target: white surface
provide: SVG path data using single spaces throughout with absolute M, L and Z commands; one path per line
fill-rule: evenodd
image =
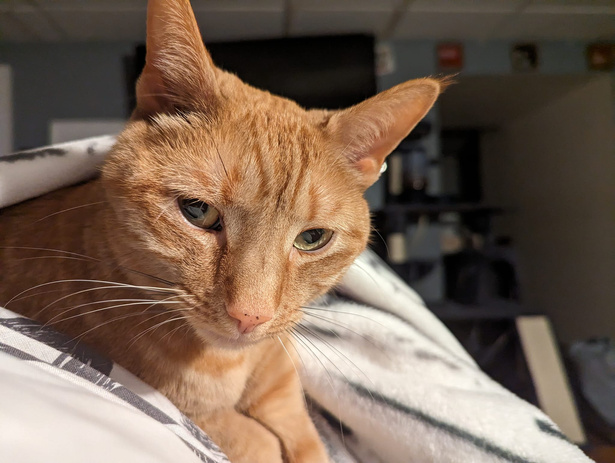
M 0 156 L 10 153 L 12 149 L 13 138 L 12 133 L 13 128 L 12 115 L 12 75 L 10 66 L 0 64 Z
M 541 407 L 561 429 L 571 441 L 582 444 L 586 442 L 586 438 L 571 391 L 552 329 L 547 317 L 541 316 L 517 317 L 516 323 L 521 343 Z
M 406 235 L 402 232 L 397 232 L 395 233 L 390 233 L 387 237 L 387 246 L 389 254 L 389 262 L 396 264 L 402 264 L 407 262 Z
M 111 134 L 116 134 L 122 131 L 126 123 L 126 120 L 114 119 L 56 119 L 49 122 L 49 138 L 48 143 L 53 144 L 62 143 L 92 137 Z
M 109 399 L 112 395 L 101 389 L 97 393 L 48 372 L 39 364 L 22 361 L 0 352 L 0 377 L 2 381 L 0 393 L 0 444 L 2 451 L 2 461 L 13 463 L 99 463 L 118 462 L 195 463 L 200 461 L 181 440 L 162 425 L 132 407 Z
M 403 191 L 403 160 L 401 154 L 392 154 L 387 158 L 388 172 L 388 190 L 390 194 L 395 196 L 400 195 Z

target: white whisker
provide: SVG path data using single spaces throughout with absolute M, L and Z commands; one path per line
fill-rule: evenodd
M 118 316 L 97 325 L 87 330 L 74 338 L 72 339 L 75 340 L 79 338 L 83 338 L 87 334 L 101 327 L 117 321 L 137 316 L 142 316 L 144 313 L 144 311 L 138 311 L 140 312 L 135 312 Z M 151 320 L 154 318 L 163 314 L 167 314 L 176 311 L 174 310 L 172 311 L 162 311 L 147 319 Z M 175 310 L 180 311 L 182 309 L 177 309 Z
M 7 306 L 14 300 L 20 296 L 28 292 L 38 288 L 54 284 L 67 283 L 78 283 L 82 282 L 87 283 L 98 283 L 107 284 L 108 286 L 93 288 L 92 290 L 102 289 L 125 288 L 139 289 L 147 291 L 174 292 L 178 292 L 179 290 L 171 288 L 165 288 L 133 285 L 117 282 L 101 280 L 81 279 L 67 279 L 63 280 L 57 280 L 36 285 L 21 292 L 11 298 L 5 305 Z
M 161 301 L 143 300 L 140 302 L 135 302 L 123 304 L 118 304 L 97 309 L 92 310 L 82 313 L 63 318 L 59 321 L 66 321 L 72 319 L 77 318 L 95 313 L 122 307 L 136 306 L 150 304 L 149 306 L 144 309 L 141 313 L 145 313 L 152 307 L 161 303 L 168 304 L 180 304 L 184 301 Z M 66 313 L 79 307 L 91 305 L 91 302 L 86 304 L 82 304 L 78 306 L 72 307 L 56 315 L 49 320 L 44 326 L 52 323 L 56 319 Z M 114 300 L 110 300 L 105 302 L 110 302 Z
M 371 229 L 379 236 L 385 247 L 386 253 L 388 258 L 390 259 L 390 254 L 387 242 L 386 241 L 379 231 L 374 227 L 372 225 Z
M 169 201 L 169 205 L 166 207 L 162 208 L 162 210 L 158 216 L 154 219 L 153 223 L 156 223 L 169 209 L 175 205 L 180 196 L 178 195 L 173 198 L 173 199 Z
M 103 265 L 112 265 L 99 259 L 79 253 L 58 249 L 24 246 L 0 246 L 0 249 L 27 250 L 52 252 L 65 254 L 69 256 L 74 256 L 84 258 L 82 259 Z M 175 286 L 175 283 L 165 279 L 143 272 L 126 267 L 122 265 L 116 265 L 115 268 L 120 268 L 125 271 L 141 275 L 154 280 L 168 285 L 169 286 Z
M 109 285 L 86 289 L 78 291 L 72 293 L 59 298 L 50 303 L 43 308 L 39 313 L 45 310 L 61 301 L 71 297 L 90 292 L 108 289 L 136 289 L 148 291 L 152 291 L 169 292 L 174 290 L 168 289 L 161 290 L 157 288 L 153 289 L 134 285 L 120 284 L 115 285 Z M 96 280 L 89 280 L 93 282 L 96 282 Z M 104 280 L 99 282 L 104 283 Z
M 182 328 L 187 328 L 190 326 L 187 324 L 182 324 L 177 327 L 166 334 L 161 338 L 160 339 L 161 341 L 165 339 L 166 337 L 170 337 L 174 335 L 176 332 Z M 168 311 L 168 313 L 170 313 L 178 311 L 185 310 L 189 311 L 194 309 L 194 307 L 188 307 L 190 308 L 186 308 Z M 185 336 L 187 335 L 187 331 L 184 335 Z
M 127 350 L 128 349 L 135 343 L 144 336 L 148 333 L 155 330 L 168 323 L 181 320 L 186 320 L 188 316 L 180 316 L 182 317 L 177 317 L 166 320 L 157 324 L 152 327 L 148 328 L 138 335 L 131 340 L 127 346 Z
M 89 259 L 81 258 L 83 257 L 61 256 L 35 256 L 37 257 L 18 258 L 12 260 L 19 261 L 24 261 L 40 259 L 57 259 L 76 260 L 90 262 L 96 262 Z
M 360 373 L 373 385 L 374 385 L 373 381 L 369 377 L 363 370 L 356 365 L 351 359 L 338 349 L 322 337 L 308 327 L 299 324 L 299 328 L 306 330 L 311 336 L 313 336 L 325 345 L 335 353 L 341 359 L 348 365 L 356 369 Z M 338 369 L 343 376 L 344 376 L 348 382 L 348 379 L 345 374 Z M 341 339 L 335 332 L 331 331 L 331 332 L 341 340 Z
M 57 290 L 47 291 L 45 291 L 28 295 L 25 295 L 21 297 L 14 298 L 13 301 L 17 301 L 37 296 L 42 296 L 40 295 L 55 293 L 59 292 L 63 292 L 62 288 Z
M 339 373 L 343 376 L 346 381 L 346 382 L 350 383 L 351 382 L 339 367 L 328 356 L 313 342 L 304 334 L 303 333 L 304 338 L 308 339 L 309 341 L 315 349 L 335 367 Z M 304 326 L 298 324 L 295 328 L 302 329 L 308 333 L 308 334 L 313 335 L 313 333 L 308 329 Z M 318 339 L 317 335 L 315 337 Z
M 83 205 L 73 207 L 62 210 L 48 215 L 32 223 L 34 224 L 56 215 L 80 208 L 89 207 L 95 205 L 103 204 L 107 201 L 99 201 L 97 202 L 91 203 Z
M 301 378 L 297 368 L 294 361 L 293 361 L 292 357 L 286 348 L 284 344 L 279 335 L 277 336 L 276 336 L 283 349 L 290 360 L 297 376 L 299 383 L 301 383 Z M 307 402 L 303 388 L 301 386 L 301 391 L 303 398 L 304 403 L 307 408 Z
M 362 318 L 366 319 L 373 323 L 377 324 L 386 329 L 389 329 L 386 326 L 367 316 L 360 314 L 354 312 L 342 311 L 335 309 L 318 308 L 314 307 L 306 306 L 301 306 L 301 309 L 308 310 L 316 311 L 320 311 L 332 313 L 338 313 L 356 316 Z M 306 313 L 308 312 L 303 312 Z
M 98 301 L 93 301 L 69 307 L 65 310 L 51 318 L 46 324 L 52 322 L 56 318 L 60 317 L 66 313 L 79 308 L 86 306 L 94 305 L 99 304 L 103 304 L 117 302 L 149 302 L 147 303 L 155 302 L 155 300 L 149 299 L 105 299 Z M 79 315 L 84 315 L 95 312 L 96 310 L 87 312 Z M 41 313 L 38 311 L 37 315 Z M 112 309 L 115 306 L 111 306 Z M 125 304 L 128 305 L 133 305 L 131 304 Z M 69 317 L 68 319 L 73 317 Z
M 327 317 L 321 314 L 315 314 L 306 312 L 302 312 L 307 316 L 312 317 L 317 319 L 340 327 L 360 337 L 370 344 L 375 347 L 381 352 L 386 355 L 390 358 L 390 357 L 386 351 L 382 349 L 382 345 L 378 343 L 376 338 L 365 334 L 360 333 L 352 329 L 337 321 Z
M 340 416 L 341 416 L 340 402 L 338 392 L 333 385 L 333 381 L 332 377 L 330 373 L 324 364 L 312 350 L 309 346 L 308 343 L 315 347 L 313 343 L 303 334 L 299 332 L 293 327 L 291 330 L 298 342 L 300 342 L 306 349 L 320 364 L 323 368 L 327 376 L 327 380 L 330 386 L 333 393 L 336 397 L 336 401 L 338 405 L 338 418 L 340 426 L 341 438 L 344 445 L 345 445 L 345 441 L 344 436 L 343 427 Z M 329 358 L 328 360 L 331 362 Z

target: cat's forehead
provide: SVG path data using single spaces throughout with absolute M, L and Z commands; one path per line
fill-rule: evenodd
M 274 111 L 268 110 L 254 111 L 247 108 L 215 121 L 199 115 L 168 116 L 158 120 L 157 142 L 166 139 L 161 155 L 168 166 L 169 178 L 173 189 L 222 206 L 231 206 L 248 211 L 256 205 L 262 211 L 289 213 L 306 218 L 314 218 L 336 208 L 352 189 L 352 177 L 342 159 L 327 142 L 317 118 L 305 111 Z
M 322 117 L 317 117 L 318 112 L 304 110 L 292 102 L 278 97 L 270 96 L 270 98 L 258 99 L 239 105 L 233 105 L 220 115 L 220 125 L 235 134 L 241 136 L 248 137 L 255 142 L 262 145 L 279 146 L 292 146 L 300 144 L 322 142 L 323 124 Z M 234 128 L 243 130 L 239 132 Z
M 273 168 L 289 169 L 293 166 L 309 167 L 315 163 L 320 163 L 322 158 L 335 157 L 325 132 L 322 112 L 314 111 L 305 111 L 292 102 L 279 98 L 272 97 L 269 104 L 232 106 L 221 111 L 213 117 L 201 114 L 185 114 L 159 117 L 156 121 L 156 130 L 150 141 L 156 145 L 168 146 L 171 150 L 184 152 L 174 154 L 167 162 L 211 165 L 222 160 L 227 162 L 238 171 L 243 167 L 249 168 L 251 164 L 266 164 Z
M 227 198 L 235 204 L 240 203 L 250 205 L 257 203 L 264 208 L 313 218 L 327 209 L 327 205 L 337 204 L 343 195 L 333 193 L 339 186 L 343 176 L 340 159 L 335 156 L 318 126 L 300 116 L 292 116 L 265 111 L 242 119 L 236 126 L 241 130 L 228 132 L 220 146 L 220 162 L 224 162 L 226 171 L 221 183 Z
M 323 148 L 328 144 L 323 129 L 326 124 L 325 111 L 306 111 L 291 101 L 259 91 L 261 98 L 235 99 L 228 102 L 213 115 L 194 113 L 157 116 L 154 120 L 153 142 L 158 144 L 161 139 L 172 144 L 183 144 L 196 146 L 213 142 L 220 144 L 239 145 L 244 150 L 269 150 L 268 154 L 271 160 L 279 156 L 284 157 L 286 153 L 309 150 L 315 147 Z

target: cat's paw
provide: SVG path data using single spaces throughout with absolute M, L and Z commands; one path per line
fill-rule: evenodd
M 255 420 L 238 413 L 234 409 L 210 415 L 206 418 L 194 420 L 214 441 L 226 454 L 232 463 L 283 463 L 282 448 L 278 437 L 268 430 Z
M 303 441 L 300 446 L 295 447 L 294 451 L 291 455 L 287 451 L 287 459 L 285 459 L 284 463 L 330 463 L 331 461 L 322 443 L 319 439 L 317 440 Z
M 260 428 L 264 431 L 257 436 L 255 435 L 245 437 L 251 442 L 246 442 L 241 449 L 240 455 L 233 455 L 234 451 L 229 451 L 227 454 L 232 463 L 287 463 L 283 461 L 281 445 L 278 438 L 264 428 Z

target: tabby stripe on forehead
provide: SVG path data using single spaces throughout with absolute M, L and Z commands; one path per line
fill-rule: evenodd
M 271 178 L 266 161 L 266 154 L 263 149 L 262 145 L 253 138 L 252 138 L 249 144 L 246 148 L 246 152 L 251 150 L 254 154 L 251 158 L 255 164 L 258 172 L 257 174 L 259 179 L 258 188 L 254 193 L 254 200 L 260 200 L 269 194 Z M 256 120 L 248 120 L 248 127 L 247 131 L 250 133 L 258 133 L 260 130 L 260 126 L 258 125 Z
M 283 182 L 276 193 L 276 210 L 287 210 L 292 207 L 295 202 L 298 184 L 301 183 L 301 179 L 296 169 L 293 169 L 293 162 L 286 160 L 286 162 L 279 162 L 276 167 L 278 171 L 276 176 L 285 178 Z M 292 193 L 290 191 L 291 187 L 294 183 L 294 187 Z
M 311 159 L 308 147 L 303 141 L 295 153 L 289 166 L 289 170 L 293 173 L 288 177 L 288 181 L 285 182 L 283 192 L 286 193 L 286 191 L 289 187 L 290 180 L 292 179 L 294 183 L 293 191 L 289 200 L 286 201 L 289 203 L 284 205 L 287 207 L 291 207 L 295 205 L 298 197 L 309 177 L 310 176 L 306 173 L 310 171 L 310 161 Z M 299 137 L 302 141 L 308 138 L 299 133 Z M 280 200 L 278 200 L 278 206 L 280 206 Z
M 314 154 L 310 151 L 310 147 L 312 150 L 315 148 L 308 146 L 304 143 L 301 152 L 301 163 L 300 165 L 304 166 L 305 172 L 302 176 L 308 180 L 309 180 L 309 208 L 310 206 L 309 215 L 309 219 L 310 221 L 314 220 L 316 213 L 318 209 L 317 200 L 317 196 L 316 191 L 312 189 L 313 181 L 312 182 L 313 176 L 308 174 L 308 172 L 311 172 L 311 165 L 314 158 Z
M 259 179 L 259 187 L 256 193 L 257 199 L 261 199 L 267 196 L 268 192 L 269 194 L 270 176 L 267 167 L 265 163 L 262 151 L 255 147 L 255 151 L 256 163 L 258 171 Z
M 309 177 L 310 177 L 308 173 L 310 171 L 309 158 L 308 152 L 306 147 L 301 147 L 300 154 L 300 161 L 295 166 L 303 166 L 304 172 L 296 168 L 297 182 L 293 194 L 292 199 L 293 205 L 296 201 L 298 196 L 301 189 L 306 182 Z
M 320 209 L 319 198 L 317 191 L 317 186 L 312 182 L 310 182 L 309 189 L 309 201 L 308 222 L 313 222 L 316 216 L 316 212 Z
M 289 201 L 288 207 L 291 208 L 296 205 L 298 197 L 303 188 L 303 187 L 307 180 L 307 175 L 301 175 L 301 171 L 297 170 L 296 171 L 294 187 Z
M 277 193 L 276 205 L 276 209 L 279 210 L 285 209 L 288 205 L 288 200 L 286 197 L 287 191 L 291 182 L 293 176 L 291 172 L 287 172 L 285 176 L 281 169 L 278 169 L 277 176 L 283 176 L 284 180 L 280 187 L 279 191 Z M 293 200 L 294 203 L 294 197 Z

